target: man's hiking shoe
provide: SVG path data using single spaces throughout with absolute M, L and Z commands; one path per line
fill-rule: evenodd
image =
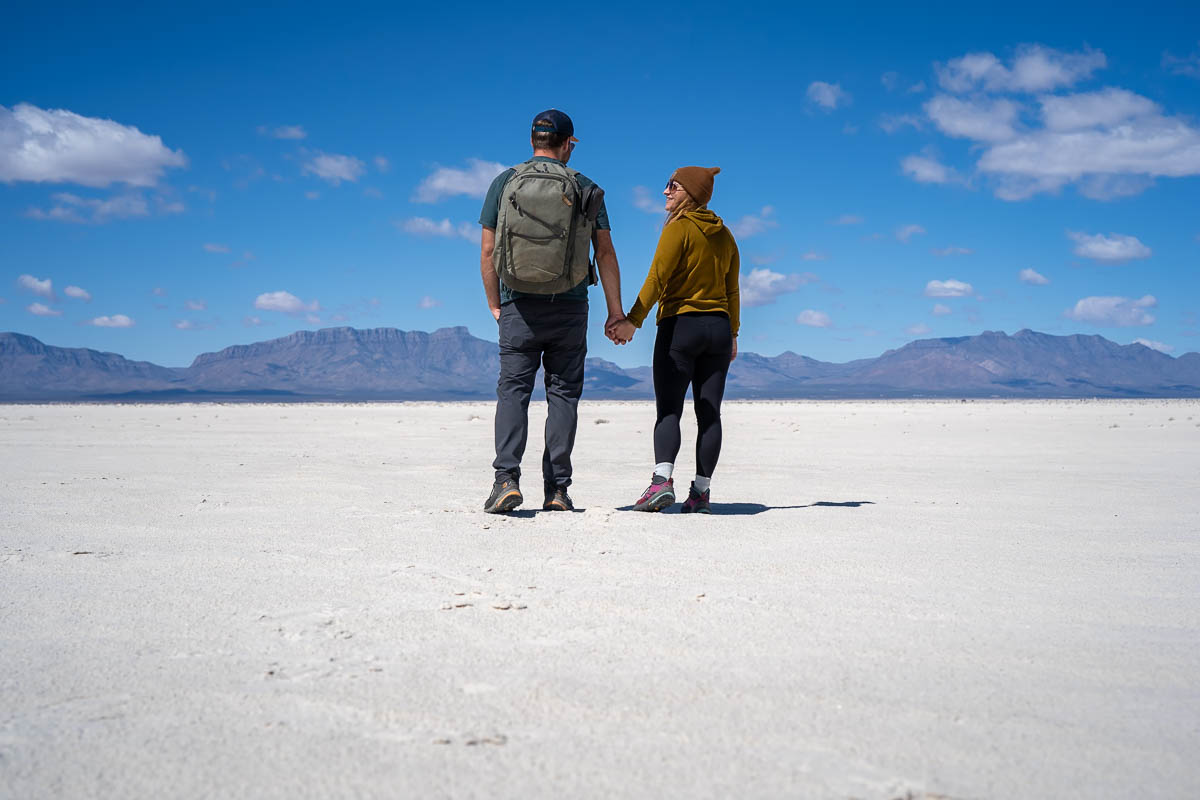
M 656 512 L 669 507 L 675 502 L 675 496 L 673 488 L 673 479 L 665 479 L 655 474 L 650 485 L 633 506 L 634 511 Z
M 550 511 L 573 511 L 574 507 L 573 503 L 567 492 L 567 489 L 563 487 L 547 487 L 543 506 L 543 510 Z
M 491 492 L 484 506 L 485 513 L 502 513 L 510 511 L 522 504 L 523 498 L 517 481 L 510 476 L 496 479 Z
M 689 488 L 689 494 L 681 509 L 681 513 L 694 513 L 711 514 L 710 501 L 710 491 L 706 490 L 702 493 L 698 492 L 694 483 Z

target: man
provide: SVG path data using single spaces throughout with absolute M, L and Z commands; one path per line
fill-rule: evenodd
M 495 421 L 495 481 L 484 510 L 490 513 L 510 512 L 523 502 L 519 484 L 528 431 L 528 407 L 539 362 L 544 366 L 548 411 L 542 467 L 545 510 L 573 510 L 573 503 L 567 492 L 572 476 L 571 454 L 577 427 L 577 404 L 582 392 L 587 339 L 588 287 L 595 281 L 589 268 L 588 247 L 591 243 L 608 310 L 606 330 L 623 317 L 620 295 L 619 270 L 602 193 L 591 180 L 566 166 L 577 143 L 572 122 L 565 113 L 552 109 L 535 116 L 531 128 L 532 159 L 500 174 L 491 184 L 481 211 L 481 274 L 488 306 L 499 327 L 500 370 Z

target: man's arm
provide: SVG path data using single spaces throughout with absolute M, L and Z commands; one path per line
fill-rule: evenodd
M 608 314 L 605 331 L 614 323 L 624 318 L 621 299 L 619 264 L 612 241 L 610 230 L 599 229 L 593 232 L 593 244 L 595 249 L 597 266 L 605 297 Z
M 493 262 L 493 255 L 495 244 L 495 230 L 482 225 L 480 267 L 481 275 L 488 306 L 494 318 L 498 321 L 500 314 L 500 300 L 499 281 Z

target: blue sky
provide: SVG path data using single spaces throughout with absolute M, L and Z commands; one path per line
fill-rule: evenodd
M 789 349 L 828 362 L 870 357 L 918 337 L 971 335 L 986 330 L 1094 333 L 1179 354 L 1200 349 L 1200 13 L 1194 2 L 1078 5 L 868 4 L 808 10 L 789 4 L 432 5 L 412 11 L 381 5 L 27 7 L 7 16 L 0 42 L 0 325 L 55 345 L 91 347 L 174 367 L 226 346 L 336 325 L 430 330 L 455 324 L 495 340 L 478 275 L 478 212 L 490 176 L 528 156 L 528 124 L 538 110 L 556 106 L 573 116 L 580 143 L 571 163 L 605 188 L 627 309 L 641 286 L 661 226 L 661 186 L 676 165 L 721 166 L 711 207 L 737 232 L 743 263 L 742 349 L 773 355 Z M 621 349 L 603 339 L 604 299 L 594 289 L 590 353 L 627 366 L 650 363 L 652 326 Z

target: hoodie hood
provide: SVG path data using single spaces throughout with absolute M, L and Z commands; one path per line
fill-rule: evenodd
M 717 234 L 725 227 L 721 218 L 707 208 L 703 208 L 686 212 L 683 216 L 697 225 L 706 237 L 711 237 Z

